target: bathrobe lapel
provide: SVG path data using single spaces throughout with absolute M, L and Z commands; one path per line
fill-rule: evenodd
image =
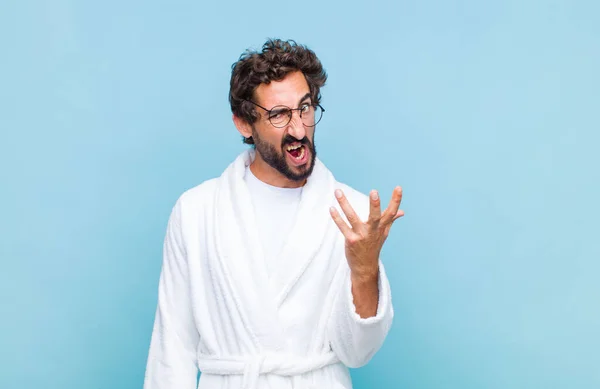
M 335 187 L 335 180 L 330 171 L 317 159 L 312 173 L 303 189 L 295 222 L 290 234 L 279 256 L 277 265 L 274 273 L 271 277 L 270 282 L 276 297 L 277 308 L 281 305 L 291 290 L 299 281 L 306 270 L 310 265 L 319 251 L 323 247 L 328 228 L 335 227 L 330 215 L 329 210 Z
M 225 171 L 220 178 L 216 194 L 216 208 L 214 213 L 216 226 L 215 243 L 219 263 L 229 283 L 228 287 L 233 293 L 235 302 L 249 334 L 253 339 L 259 351 L 281 348 L 283 343 L 283 332 L 279 322 L 276 302 L 270 288 L 263 250 L 258 236 L 253 208 L 248 190 L 244 180 L 245 168 L 253 161 L 254 151 L 249 150 L 238 157 Z

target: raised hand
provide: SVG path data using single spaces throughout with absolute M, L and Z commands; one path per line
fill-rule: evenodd
M 385 211 L 381 213 L 380 199 L 376 190 L 370 192 L 370 213 L 367 221 L 362 222 L 341 190 L 336 190 L 335 195 L 350 225 L 345 222 L 335 207 L 331 207 L 330 212 L 333 219 L 345 238 L 345 253 L 352 275 L 353 279 L 365 279 L 377 276 L 380 251 L 389 234 L 393 222 L 404 215 L 404 211 L 399 209 L 402 198 L 402 187 L 395 187 L 389 205 Z

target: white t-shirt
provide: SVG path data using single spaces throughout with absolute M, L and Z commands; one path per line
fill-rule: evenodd
M 283 248 L 284 244 L 290 233 L 295 221 L 302 191 L 302 187 L 298 188 L 283 188 L 272 186 L 260 180 L 254 176 L 249 167 L 247 166 L 244 179 L 249 189 L 252 204 L 253 204 L 258 233 L 262 245 L 268 274 L 271 275 L 276 267 L 278 262 L 278 256 Z

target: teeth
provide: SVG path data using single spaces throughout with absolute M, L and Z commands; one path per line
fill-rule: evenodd
M 303 158 L 305 151 L 305 150 L 306 149 L 302 148 L 299 155 L 297 159 L 299 160 Z
M 287 151 L 289 151 L 297 149 L 302 146 L 300 145 L 294 145 L 296 146 L 289 145 L 291 146 L 287 146 Z

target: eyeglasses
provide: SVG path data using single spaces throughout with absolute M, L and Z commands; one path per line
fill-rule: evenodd
M 298 111 L 299 115 L 304 126 L 313 127 L 320 121 L 325 110 L 318 104 L 303 103 L 299 108 L 294 109 L 281 105 L 276 106 L 269 110 L 250 100 L 245 100 L 251 103 L 267 112 L 267 117 L 269 121 L 274 127 L 283 128 L 289 124 L 293 115 L 293 111 Z

